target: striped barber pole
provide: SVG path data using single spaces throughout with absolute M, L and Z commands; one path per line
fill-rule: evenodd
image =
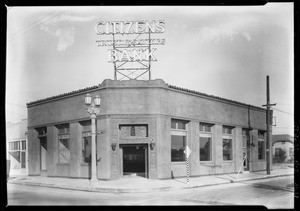
M 186 156 L 186 171 L 187 185 L 189 182 L 189 157 L 192 151 L 190 149 L 188 145 L 185 150 L 184 151 L 184 152 Z
M 190 158 L 186 157 L 186 175 L 187 185 L 189 182 L 189 159 Z

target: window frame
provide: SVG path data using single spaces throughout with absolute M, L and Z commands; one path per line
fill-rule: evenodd
M 213 148 L 212 143 L 213 143 L 212 139 L 212 135 L 210 134 L 200 134 L 199 137 L 199 160 L 202 164 L 203 161 L 203 163 L 208 162 L 213 162 Z M 209 160 L 201 160 L 201 138 L 209 138 L 210 146 L 210 154 L 209 158 L 210 156 Z
M 233 135 L 233 131 L 235 127 L 226 125 L 223 125 L 222 128 L 222 134 L 225 135 Z M 227 133 L 227 130 L 230 130 L 230 133 Z
M 248 142 L 250 145 L 250 129 L 246 128 L 242 128 L 242 137 L 243 145 L 243 149 L 246 149 L 250 147 L 249 145 L 248 147 Z M 243 132 L 246 131 L 245 133 Z M 246 142 L 245 144 L 243 143 Z M 244 140 L 245 138 L 245 142 Z
M 56 126 L 58 130 L 58 164 L 70 164 L 71 158 L 70 141 L 70 126 L 67 122 L 67 124 L 56 125 Z M 69 154 L 69 157 L 68 162 L 62 162 L 60 158 L 60 155 L 62 151 L 67 151 L 68 149 Z M 67 140 L 67 143 L 68 147 L 69 148 L 65 147 L 67 150 L 61 150 L 60 148 L 60 144 L 64 145 L 61 141 L 63 140 Z M 64 132 L 61 132 L 61 128 L 62 126 L 64 130 Z M 67 126 L 65 127 L 64 128 L 63 126 Z
M 22 148 L 21 144 L 21 140 L 12 140 L 8 142 L 8 151 L 11 152 L 17 151 L 21 151 L 21 146 Z
M 187 146 L 188 142 L 187 129 L 187 125 L 189 121 L 184 120 L 176 119 L 171 118 L 171 135 L 170 139 L 171 143 L 171 150 L 170 154 L 171 158 L 171 162 L 172 164 L 185 163 L 186 160 L 186 156 L 184 152 L 183 153 L 183 160 L 181 161 L 172 161 L 172 136 L 180 136 L 185 137 L 184 139 L 184 143 L 183 150 L 185 150 Z M 179 129 L 178 124 L 179 126 L 178 122 L 180 122 L 184 124 L 184 128 L 186 129 Z M 172 128 L 172 122 L 174 122 L 175 120 L 175 128 Z
M 222 141 L 222 158 L 223 162 L 234 162 L 234 148 L 233 150 L 234 146 L 234 142 L 232 138 L 232 137 L 227 136 L 223 136 Z M 231 158 L 230 160 L 224 160 L 224 140 L 228 140 L 231 141 L 231 148 L 230 152 Z
M 202 163 L 206 163 L 213 162 L 213 141 L 212 136 L 214 124 L 202 122 L 200 122 L 199 125 L 199 162 Z M 201 138 L 210 138 L 210 159 L 208 160 L 201 160 L 201 152 L 200 154 L 201 148 Z M 208 132 L 206 129 L 207 127 L 210 128 Z M 204 130 L 201 129 L 203 128 Z

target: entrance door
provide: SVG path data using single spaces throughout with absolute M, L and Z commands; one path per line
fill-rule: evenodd
M 135 145 L 124 145 L 122 146 L 123 152 L 123 175 L 135 175 L 147 178 L 148 162 L 147 145 L 139 145 L 133 144 Z
M 42 171 L 46 171 L 47 170 L 46 163 L 47 147 L 47 141 L 46 137 L 42 137 L 44 138 L 40 138 L 40 167 Z

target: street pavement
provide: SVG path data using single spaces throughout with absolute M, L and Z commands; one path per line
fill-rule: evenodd
M 195 177 L 191 177 L 188 184 L 186 178 L 181 178 L 162 180 L 152 180 L 136 176 L 124 177 L 118 180 L 112 180 L 106 181 L 100 180 L 95 183 L 90 183 L 89 179 L 79 179 L 61 178 L 53 177 L 31 176 L 18 176 L 9 178 L 8 183 L 15 184 L 19 184 L 35 186 L 67 189 L 72 190 L 80 190 L 98 192 L 128 193 L 132 192 L 137 193 L 137 192 L 144 193 L 142 192 L 165 191 L 170 190 L 202 187 L 214 185 L 218 185 L 258 179 L 286 176 L 294 174 L 294 168 L 282 168 L 278 169 L 274 169 L 271 173 L 271 175 L 267 175 L 266 171 L 254 172 L 245 172 L 241 174 L 228 174 L 205 176 Z
M 265 178 L 265 179 L 242 181 L 231 183 L 209 186 L 180 189 L 172 189 L 167 191 L 163 191 L 139 193 L 134 192 L 130 193 L 119 193 L 121 192 L 111 193 L 91 192 L 76 190 L 71 190 L 34 186 L 15 184 L 8 183 L 8 204 L 11 205 L 108 205 L 112 206 L 123 205 L 205 205 L 213 206 L 228 205 L 261 205 L 271 209 L 290 209 L 294 208 L 294 176 L 281 176 L 283 177 Z

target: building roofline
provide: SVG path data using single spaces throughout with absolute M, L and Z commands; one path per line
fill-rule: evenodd
M 290 140 L 277 140 L 273 142 L 272 145 L 273 145 L 278 142 L 288 142 L 294 144 L 294 141 Z
M 161 87 L 163 88 L 167 88 L 171 90 L 175 90 L 180 91 L 184 93 L 192 94 L 204 97 L 211 99 L 214 99 L 223 102 L 225 102 L 244 106 L 259 109 L 257 110 L 265 111 L 266 109 L 248 104 L 220 97 L 212 95 L 208 95 L 208 94 L 197 91 L 179 87 L 172 85 L 170 85 L 166 83 L 162 80 L 166 85 L 166 87 Z M 89 91 L 93 91 L 98 89 L 101 88 L 108 88 L 105 84 L 105 80 L 110 80 L 112 79 L 105 79 L 101 84 L 70 92 L 61 94 L 46 98 L 27 103 L 27 108 L 30 107 L 34 106 L 36 104 L 42 103 L 63 98 L 77 94 L 82 93 Z
M 168 85 L 169 88 L 172 89 L 193 94 L 206 97 L 215 99 L 220 101 L 232 103 L 241 105 L 249 107 L 258 109 L 263 111 L 267 110 L 266 109 L 252 105 L 236 101 L 220 97 L 212 95 L 211 95 L 197 91 L 183 88 L 172 85 Z
M 74 91 L 57 95 L 50 97 L 41 99 L 27 103 L 26 102 L 27 107 L 30 107 L 37 103 L 41 103 L 46 102 L 51 100 L 55 100 L 63 97 L 67 97 L 72 95 L 77 94 L 88 91 L 96 90 L 101 85 L 97 85 L 89 87 L 82 89 L 81 89 Z

